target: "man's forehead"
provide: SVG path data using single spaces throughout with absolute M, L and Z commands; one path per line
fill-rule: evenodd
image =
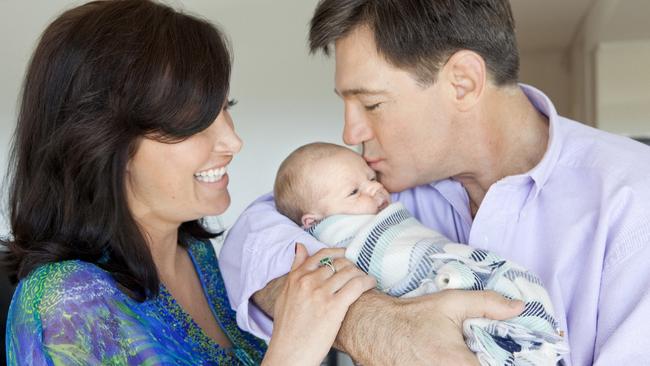
M 395 70 L 377 51 L 372 31 L 364 27 L 359 27 L 335 42 L 336 78 L 335 94 L 343 97 L 356 96 L 371 96 L 388 94 L 388 81 Z
M 334 92 L 341 97 L 364 96 L 379 96 L 388 94 L 388 87 L 391 73 L 387 66 L 382 64 L 380 60 L 372 59 L 373 55 L 364 55 L 360 53 L 355 53 L 336 58 L 335 84 L 335 88 Z
M 368 32 L 364 32 L 360 29 L 353 31 L 338 39 L 335 43 L 334 51 L 337 69 L 341 67 L 350 68 L 364 68 L 370 64 L 377 62 L 377 58 L 380 58 L 372 34 Z

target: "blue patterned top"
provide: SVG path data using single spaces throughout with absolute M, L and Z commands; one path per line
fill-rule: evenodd
M 234 347 L 228 349 L 221 347 L 208 336 L 178 304 L 162 284 L 158 296 L 140 303 L 124 294 L 110 274 L 93 264 L 76 260 L 46 264 L 36 269 L 19 283 L 10 306 L 7 327 L 7 364 L 12 365 L 25 364 L 38 365 L 252 365 L 260 363 L 266 349 L 265 343 L 237 327 L 234 313 L 230 307 L 214 250 L 209 242 L 191 240 L 188 250 L 213 313 Z

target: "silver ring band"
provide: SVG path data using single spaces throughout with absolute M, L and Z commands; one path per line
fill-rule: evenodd
M 335 267 L 333 261 L 332 257 L 328 256 L 321 259 L 320 259 L 319 263 L 319 267 L 323 267 L 326 266 L 330 268 L 334 275 L 337 272 Z
M 326 266 L 330 268 L 332 271 L 334 275 L 337 272 L 335 267 L 333 263 L 327 263 Z

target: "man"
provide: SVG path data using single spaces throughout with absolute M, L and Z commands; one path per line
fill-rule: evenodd
M 568 365 L 613 364 L 637 364 L 650 356 L 650 328 L 643 326 L 650 316 L 650 208 L 650 147 L 559 117 L 550 101 L 540 91 L 517 83 L 518 61 L 511 10 L 507 0 L 322 0 L 311 23 L 310 44 L 312 51 L 336 49 L 336 91 L 345 104 L 344 142 L 350 145 L 363 144 L 363 155 L 383 183 L 420 221 L 455 241 L 490 250 L 525 267 L 540 276 L 550 294 L 564 335 L 568 340 L 572 351 L 564 360 Z M 362 364 L 476 364 L 476 358 L 465 348 L 459 326 L 466 317 L 508 318 L 522 310 L 491 293 L 445 292 L 409 300 L 391 299 L 375 292 L 365 294 L 349 311 L 337 338 L 337 345 Z M 239 325 L 261 336 L 270 332 L 274 299 L 293 258 L 294 242 L 304 242 L 312 253 L 323 246 L 275 211 L 271 196 L 262 197 L 246 210 L 228 235 L 220 260 L 232 305 L 236 307 Z

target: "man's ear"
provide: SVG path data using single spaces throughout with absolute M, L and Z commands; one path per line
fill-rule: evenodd
M 307 229 L 310 228 L 320 220 L 323 218 L 320 215 L 309 213 L 303 215 L 301 219 L 302 227 L 303 229 Z
M 487 83 L 487 79 L 488 75 L 484 59 L 478 53 L 467 50 L 462 50 L 453 54 L 444 66 L 440 76 L 445 78 L 453 88 L 455 100 L 456 104 L 460 110 L 465 111 L 469 110 L 477 104 L 483 93 Z

